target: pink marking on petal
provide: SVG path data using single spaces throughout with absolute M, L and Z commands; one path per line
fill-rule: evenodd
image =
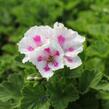
M 65 40 L 64 36 L 60 35 L 58 37 L 58 41 L 60 45 L 64 44 Z
M 29 51 L 33 51 L 35 49 L 31 46 L 30 46 L 26 49 Z
M 42 43 L 41 38 L 39 35 L 37 35 L 33 37 L 33 39 L 36 44 L 37 45 L 41 45 L 41 41 Z
M 54 61 L 53 64 L 55 67 L 58 67 L 58 62 Z
M 66 58 L 68 62 L 72 63 L 73 61 L 73 59 L 67 56 L 64 57 Z
M 48 67 L 48 63 L 44 68 L 44 69 L 46 72 L 50 70 L 49 65 Z
M 50 48 L 46 48 L 43 50 L 50 54 L 51 52 Z
M 70 47 L 71 48 L 68 48 L 69 53 L 70 52 L 74 51 L 74 48 Z
M 38 62 L 42 61 L 43 59 L 42 55 L 41 57 L 40 55 L 37 59 Z
M 60 55 L 59 51 L 55 51 L 54 54 L 54 56 L 59 56 Z

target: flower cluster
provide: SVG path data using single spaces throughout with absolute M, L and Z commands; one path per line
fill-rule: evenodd
M 19 51 L 23 54 L 25 54 L 25 56 L 23 60 L 23 64 L 24 63 L 28 61 L 33 63 L 37 68 L 43 77 L 47 78 L 47 79 L 51 77 L 54 73 L 54 71 L 60 69 L 64 68 L 64 64 L 65 65 L 71 69 L 73 69 L 81 65 L 82 64 L 81 60 L 78 55 L 79 53 L 83 51 L 83 43 L 85 40 L 85 38 L 80 36 L 77 32 L 72 30 L 73 29 L 68 29 L 62 24 L 57 22 L 53 25 L 55 26 L 52 28 L 48 26 L 36 26 L 32 27 L 25 33 L 23 38 L 22 39 L 18 44 Z

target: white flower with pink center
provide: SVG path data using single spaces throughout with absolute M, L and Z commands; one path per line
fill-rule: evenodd
M 83 43 L 85 40 L 85 38 L 80 36 L 77 32 L 70 29 L 67 29 L 66 26 L 65 28 L 63 24 L 56 22 L 54 25 L 54 38 L 60 45 L 64 52 L 64 64 L 71 69 L 73 69 L 81 65 L 82 64 L 81 60 L 78 55 L 79 53 L 83 51 Z
M 42 76 L 48 79 L 54 74 L 54 71 L 65 67 L 63 66 L 65 65 L 71 69 L 73 69 L 81 65 L 82 64 L 81 60 L 78 55 L 79 53 L 83 51 L 83 43 L 85 40 L 85 38 L 80 36 L 77 32 L 70 29 L 67 29 L 63 24 L 55 22 L 57 23 L 54 24 L 54 28 L 52 28 L 48 26 L 35 26 L 29 29 L 24 35 L 24 36 L 18 44 L 18 48 L 20 52 L 20 53 L 25 54 L 25 56 L 23 60 L 23 64 L 24 63 L 28 61 L 33 63 L 39 71 Z
M 50 37 L 52 37 L 53 33 L 51 32 L 53 31 L 52 28 L 51 28 L 48 26 L 33 26 L 35 27 L 31 27 L 24 35 L 24 39 L 23 37 L 22 39 L 18 44 L 19 51 L 23 54 L 25 54 L 25 58 L 23 59 L 23 63 L 27 62 L 29 60 L 29 56 L 28 55 L 32 53 L 35 49 L 42 46 L 47 43 Z
M 63 56 L 63 54 L 64 56 L 63 51 L 60 46 L 56 43 L 55 42 L 54 40 L 53 42 L 51 41 L 47 43 L 47 44 L 40 48 L 36 49 L 30 57 L 31 57 L 29 61 L 33 63 L 35 65 L 36 65 L 37 68 L 43 77 L 48 78 L 49 78 L 53 75 L 53 71 L 63 68 L 64 68 Z

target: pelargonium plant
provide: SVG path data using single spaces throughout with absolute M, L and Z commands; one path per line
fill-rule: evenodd
M 55 70 L 63 69 L 65 65 L 71 69 L 73 69 L 78 67 L 83 63 L 78 55 L 78 54 L 83 51 L 83 43 L 85 40 L 85 38 L 79 35 L 78 32 L 75 31 L 67 28 L 61 23 L 56 22 L 53 28 L 49 26 L 34 26 L 29 29 L 24 35 L 24 36 L 18 44 L 18 46 L 20 53 L 25 54 L 25 56 L 22 62 L 24 63 L 28 61 L 34 64 L 40 73 L 42 77 L 49 79 L 49 78 L 53 76 Z

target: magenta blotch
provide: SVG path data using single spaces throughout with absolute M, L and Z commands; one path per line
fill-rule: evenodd
M 71 48 L 68 48 L 69 53 L 70 52 L 74 51 L 74 48 L 70 47 Z
M 55 51 L 54 54 L 54 56 L 59 56 L 60 55 L 59 51 Z
M 43 59 L 42 55 L 41 57 L 40 55 L 37 59 L 38 62 L 42 61 Z
M 37 45 L 41 45 L 41 37 L 38 35 L 37 35 L 33 37 L 33 39 L 36 44 Z
M 48 53 L 52 53 L 51 52 L 50 48 L 45 48 L 44 51 Z
M 50 70 L 49 66 L 47 64 L 44 68 L 44 69 L 46 72 Z
M 58 62 L 54 61 L 53 64 L 55 67 L 58 67 Z
M 29 51 L 33 51 L 35 49 L 31 46 L 30 46 L 26 49 Z
M 73 61 L 74 60 L 69 57 L 65 56 L 65 57 L 70 63 L 73 62 Z
M 58 37 L 58 41 L 60 45 L 63 45 L 65 41 L 65 40 L 64 36 L 60 35 Z

